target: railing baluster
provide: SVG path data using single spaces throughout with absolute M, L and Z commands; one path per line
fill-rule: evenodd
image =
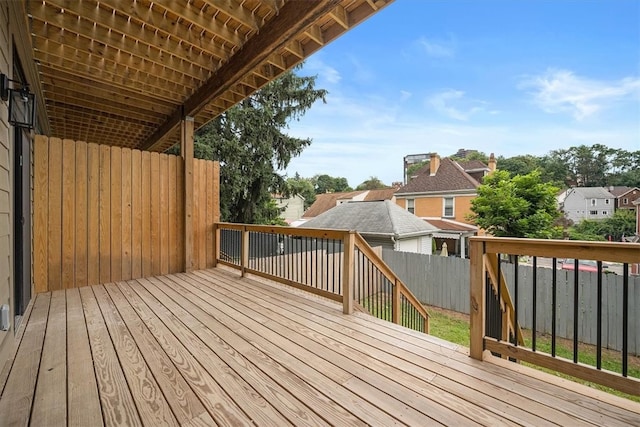
M 519 275 L 518 273 L 519 259 L 518 255 L 515 255 L 514 272 L 514 318 L 513 320 L 516 325 L 518 325 L 518 285 Z M 515 337 L 515 346 L 517 347 L 518 345 L 517 326 L 516 326 Z
M 574 363 L 578 363 L 578 326 L 579 294 L 579 289 L 578 260 L 576 257 L 575 262 L 574 287 L 574 291 L 573 322 L 574 335 L 573 340 L 573 359 Z
M 556 354 L 556 319 L 557 287 L 557 258 L 554 257 L 552 260 L 552 313 L 552 334 L 551 353 L 554 358 Z
M 501 318 L 500 320 L 502 324 L 502 317 L 506 314 L 502 309 L 501 283 L 501 275 L 502 277 L 501 268 L 501 254 L 499 253 L 495 255 L 497 255 L 497 294 L 498 306 L 501 312 Z M 501 330 L 501 332 L 497 338 L 499 342 L 505 332 L 505 331 Z
M 623 321 L 622 330 L 622 376 L 627 378 L 628 370 L 628 316 L 629 306 L 628 302 L 629 298 L 629 264 L 624 262 L 623 267 L 623 304 L 622 311 L 623 316 L 622 323 Z
M 598 273 L 597 282 L 597 339 L 596 352 L 597 350 L 596 359 L 596 368 L 601 371 L 602 363 L 602 306 L 603 274 L 603 268 L 602 261 L 597 261 L 597 275 Z
M 533 279 L 532 288 L 532 303 L 533 307 L 532 316 L 532 350 L 535 351 L 536 349 L 536 335 L 537 313 L 537 257 L 533 256 L 533 264 L 532 281 Z

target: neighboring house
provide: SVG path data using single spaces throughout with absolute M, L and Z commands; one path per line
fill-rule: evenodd
M 430 158 L 429 166 L 422 169 L 415 178 L 396 192 L 396 200 L 398 205 L 419 217 L 443 218 L 469 224 L 467 217 L 471 212 L 471 202 L 477 195 L 477 189 L 483 177 L 495 170 L 496 166 L 495 158 L 492 153 L 488 166 L 479 161 L 457 162 L 448 158 L 441 159 L 435 152 Z
M 297 194 L 290 197 L 285 197 L 279 194 L 272 194 L 272 198 L 276 203 L 277 206 L 280 210 L 280 217 L 290 224 L 294 221 L 302 217 L 304 213 L 304 204 L 305 200 L 302 196 Z
M 355 201 L 377 201 L 388 200 L 395 201 L 395 196 L 396 188 L 387 188 L 389 189 L 371 190 L 360 190 L 348 192 L 342 192 L 318 194 L 315 201 L 304 213 L 301 217 L 301 223 L 316 217 L 329 210 L 343 203 Z
M 341 204 L 304 223 L 301 227 L 310 228 L 353 230 L 359 232 L 368 243 L 373 247 L 377 246 L 398 251 L 428 254 L 432 254 L 432 235 L 440 230 L 403 209 L 390 200 L 383 201 L 357 202 L 350 202 Z
M 478 234 L 478 227 L 471 225 L 447 219 L 426 217 L 421 219 L 440 230 L 433 234 L 436 250 L 439 253 L 442 249 L 444 243 L 446 243 L 449 256 L 457 256 L 461 258 L 468 258 L 469 238 Z
M 614 206 L 616 210 L 623 209 L 636 210 L 636 206 L 632 203 L 640 199 L 640 190 L 638 187 L 616 186 L 611 186 L 608 190 L 615 198 Z
M 564 213 L 565 217 L 575 223 L 579 222 L 585 219 L 594 220 L 607 218 L 612 216 L 615 210 L 614 205 L 615 197 L 603 187 L 575 187 L 566 190 L 557 196 L 560 211 Z

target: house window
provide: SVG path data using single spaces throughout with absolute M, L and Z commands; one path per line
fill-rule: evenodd
M 452 197 L 445 197 L 443 200 L 443 217 L 454 217 L 454 198 Z
M 414 207 L 415 202 L 414 199 L 407 199 L 407 211 L 413 214 L 415 213 L 415 205 Z
M 593 210 L 589 211 L 589 214 L 592 215 L 597 215 L 598 213 L 598 211 L 596 210 Z
M 623 198 L 623 204 L 626 205 L 628 204 L 628 198 Z
M 604 216 L 608 215 L 608 211 L 602 211 L 602 215 L 606 215 Z
M 610 204 L 610 199 L 605 199 L 605 204 L 608 205 Z
M 591 199 L 591 206 L 596 206 L 596 199 Z

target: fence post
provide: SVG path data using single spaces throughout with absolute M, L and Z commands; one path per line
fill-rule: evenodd
M 393 283 L 392 300 L 392 322 L 396 324 L 400 324 L 401 312 L 401 300 L 400 289 L 397 283 L 397 279 Z
M 355 244 L 355 236 L 354 231 L 350 231 L 346 234 L 345 232 L 343 246 L 344 246 L 343 267 L 343 281 L 342 285 L 343 301 L 343 314 L 353 314 L 354 272 Z
M 485 322 L 485 281 L 484 252 L 484 247 L 483 242 L 475 240 L 471 237 L 470 246 L 470 357 L 482 361 L 484 348 Z
M 246 226 L 243 226 L 241 232 L 241 257 L 240 261 L 241 265 L 241 276 L 245 278 L 246 272 L 246 268 L 248 267 L 249 255 L 249 233 L 247 230 Z

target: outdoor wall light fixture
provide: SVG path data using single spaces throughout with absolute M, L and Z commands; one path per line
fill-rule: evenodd
M 12 126 L 33 129 L 35 118 L 35 95 L 29 91 L 28 85 L 22 83 L 8 78 L 6 74 L 0 74 L 0 98 L 3 101 L 9 101 L 9 122 Z M 9 88 L 10 83 L 19 84 L 22 88 L 16 89 Z

